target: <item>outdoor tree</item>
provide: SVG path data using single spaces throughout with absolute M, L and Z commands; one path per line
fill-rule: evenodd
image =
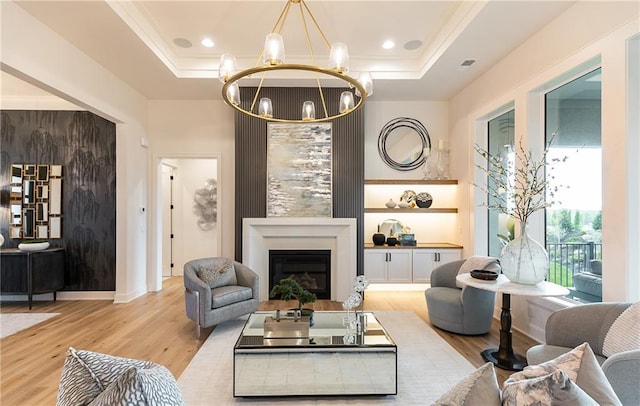
M 595 230 L 601 230 L 602 228 L 602 213 L 600 212 L 598 212 L 592 222 L 592 228 Z

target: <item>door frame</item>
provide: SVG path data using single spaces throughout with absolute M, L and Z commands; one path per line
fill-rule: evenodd
M 150 201 L 150 220 L 148 238 L 151 249 L 149 253 L 148 264 L 147 283 L 148 291 L 158 291 L 162 290 L 162 218 L 162 164 L 164 160 L 207 159 L 216 159 L 218 204 L 218 219 L 223 218 L 222 207 L 220 196 L 224 193 L 224 185 L 222 173 L 222 158 L 220 153 L 173 153 L 169 152 L 154 154 L 151 173 L 153 189 Z M 216 231 L 216 252 L 221 253 L 221 239 L 222 233 L 220 221 Z

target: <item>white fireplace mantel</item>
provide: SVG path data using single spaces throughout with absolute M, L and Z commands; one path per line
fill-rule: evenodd
M 243 218 L 243 263 L 256 272 L 260 276 L 259 291 L 259 301 L 269 300 L 269 249 L 331 249 L 331 300 L 338 301 L 343 301 L 350 295 L 356 274 L 357 260 L 357 223 L 355 218 L 326 218 L 271 217 L 267 218 Z

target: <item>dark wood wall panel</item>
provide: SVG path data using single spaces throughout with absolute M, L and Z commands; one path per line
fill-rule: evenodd
M 332 121 L 333 179 L 333 217 L 338 218 L 357 218 L 358 256 L 358 274 L 363 274 L 363 256 L 364 158 L 364 111 L 361 109 L 349 115 Z M 236 198 L 235 203 L 235 260 L 242 261 L 242 218 L 266 217 L 266 195 L 267 173 L 266 157 L 267 145 L 267 122 L 236 112 L 235 117 Z M 275 114 L 291 119 L 301 117 L 302 100 L 312 100 L 316 104 L 316 116 L 323 115 L 317 88 L 263 88 L 260 94 L 273 100 Z M 340 93 L 345 89 L 332 88 L 323 90 L 330 116 L 337 112 Z M 253 89 L 242 89 L 241 99 L 244 106 L 249 106 L 252 101 Z

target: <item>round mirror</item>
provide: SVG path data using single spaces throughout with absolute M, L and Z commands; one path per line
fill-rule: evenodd
M 402 171 L 408 171 L 419 168 L 424 162 L 426 157 L 423 152 L 424 148 L 431 148 L 431 142 L 428 132 L 422 123 L 415 119 L 404 117 L 400 117 L 390 121 L 381 129 L 378 141 L 378 149 L 381 157 L 388 166 L 394 169 Z

